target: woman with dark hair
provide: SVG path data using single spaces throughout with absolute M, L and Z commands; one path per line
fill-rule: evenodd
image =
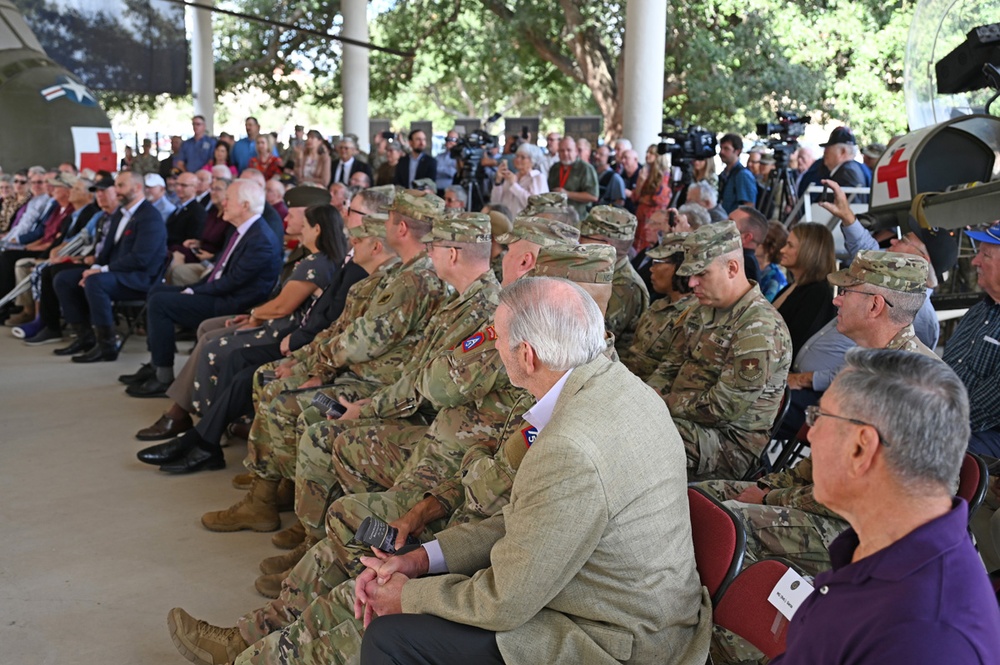
M 769 225 L 768 232 L 763 242 L 757 245 L 755 252 L 761 271 L 758 285 L 762 293 L 769 302 L 773 302 L 780 291 L 788 285 L 788 279 L 780 267 L 781 251 L 787 241 L 789 233 L 781 223 L 772 220 Z
M 215 166 L 223 166 L 228 168 L 234 178 L 237 176 L 237 170 L 231 159 L 230 146 L 224 141 L 218 141 L 214 150 L 212 158 L 203 166 L 201 170 L 205 170 L 211 172 Z
M 676 270 L 684 261 L 683 242 L 688 233 L 671 233 L 663 236 L 660 245 L 647 250 L 646 256 L 652 259 L 650 279 L 653 290 L 665 296 L 652 302 L 648 310 L 640 317 L 631 346 L 621 354 L 621 360 L 632 372 L 645 381 L 649 379 L 666 353 L 673 345 L 678 329 L 676 324 L 681 315 L 698 301 L 692 296 L 688 277 L 676 275 Z
M 636 215 L 638 222 L 636 235 L 633 246 L 637 253 L 650 246 L 645 233 L 645 226 L 650 215 L 659 210 L 666 210 L 670 205 L 672 194 L 670 186 L 671 176 L 671 166 L 669 153 L 664 155 L 658 154 L 657 145 L 652 143 L 647 150 L 646 157 L 646 165 L 642 170 L 639 176 L 637 185 L 632 194 L 632 198 L 636 205 Z
M 338 211 L 329 204 L 306 209 L 304 216 L 289 215 L 289 230 L 295 234 L 301 233 L 301 243 L 312 252 L 296 264 L 291 274 L 271 300 L 252 309 L 249 315 L 239 315 L 226 321 L 226 327 L 203 334 L 188 363 L 195 363 L 193 375 L 186 367 L 175 381 L 194 381 L 190 406 L 174 402 L 164 415 L 168 423 L 190 423 L 190 412 L 206 413 L 216 394 L 219 374 L 229 354 L 238 349 L 271 344 L 281 339 L 302 322 L 315 301 L 332 282 L 344 263 L 347 253 L 347 242 L 342 219 Z M 137 436 L 141 440 L 155 440 L 162 437 L 146 436 L 143 429 Z M 175 394 L 177 386 L 173 386 L 168 395 Z M 156 425 L 146 430 L 156 430 Z
M 836 267 L 834 243 L 832 233 L 825 225 L 816 223 L 800 223 L 792 229 L 785 245 L 780 252 L 782 265 L 791 275 L 791 284 L 779 292 L 773 303 L 785 321 L 788 327 L 793 346 L 793 359 L 806 341 L 836 315 L 838 309 L 832 304 L 833 290 L 826 278 Z

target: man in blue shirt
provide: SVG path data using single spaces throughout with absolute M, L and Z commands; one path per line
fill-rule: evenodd
M 1000 609 L 967 529 L 969 505 L 954 496 L 969 434 L 969 404 L 965 387 L 953 370 L 935 359 L 901 351 L 855 349 L 847 353 L 847 364 L 817 406 L 808 411 L 815 498 L 852 524 L 829 546 L 834 569 L 815 576 L 815 589 L 795 612 L 788 632 L 787 651 L 771 663 L 878 664 L 1000 663 Z
M 194 172 L 200 169 L 211 160 L 216 146 L 216 138 L 206 135 L 206 122 L 204 117 L 200 115 L 195 115 L 192 120 L 194 134 L 192 138 L 183 141 L 178 157 L 175 162 L 176 167 L 186 171 Z
M 723 136 L 720 141 L 719 156 L 726 167 L 720 175 L 719 203 L 726 212 L 731 212 L 741 205 L 754 206 L 757 198 L 757 186 L 755 176 L 739 162 L 743 146 L 742 138 L 736 134 L 731 133 Z
M 237 173 L 241 173 L 248 167 L 250 159 L 256 155 L 256 141 L 260 134 L 260 125 L 256 118 L 251 116 L 246 118 L 245 123 L 245 128 L 247 133 L 246 137 L 235 142 L 232 148 L 231 155 L 231 159 L 237 170 Z

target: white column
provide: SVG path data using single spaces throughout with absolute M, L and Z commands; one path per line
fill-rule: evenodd
M 192 18 L 191 63 L 191 77 L 194 114 L 205 116 L 208 135 L 214 135 L 215 75 L 214 68 L 214 57 L 212 43 L 212 16 L 210 10 L 190 9 Z M 193 0 L 204 7 L 213 7 L 213 0 Z
M 656 141 L 662 125 L 664 58 L 666 22 L 666 0 L 629 0 L 626 4 L 626 18 L 623 111 L 623 134 L 641 155 L 646 146 Z
M 342 63 L 343 117 L 343 133 L 352 133 L 358 136 L 361 150 L 368 151 L 370 142 L 368 109 L 369 91 L 369 54 L 366 48 L 344 44 Z M 367 0 L 342 0 L 343 27 L 342 36 L 359 41 L 368 42 Z

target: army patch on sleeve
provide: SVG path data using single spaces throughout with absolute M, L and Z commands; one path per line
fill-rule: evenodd
M 479 332 L 464 340 L 462 343 L 463 352 L 467 353 L 481 345 L 485 341 L 486 337 L 485 333 Z
M 740 359 L 737 371 L 739 378 L 745 382 L 752 383 L 759 381 L 763 377 L 764 371 L 761 360 L 762 359 L 755 357 Z
M 494 342 L 497 338 L 497 334 L 493 325 L 487 327 L 485 331 L 487 339 Z
M 532 426 L 524 429 L 521 432 L 525 442 L 526 447 L 530 448 L 535 441 L 538 432 L 537 428 Z

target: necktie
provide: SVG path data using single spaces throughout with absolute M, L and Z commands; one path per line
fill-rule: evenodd
M 238 232 L 234 231 L 227 244 L 208 281 L 210 282 L 214 281 L 220 277 L 224 269 L 227 260 L 238 238 L 239 234 Z

